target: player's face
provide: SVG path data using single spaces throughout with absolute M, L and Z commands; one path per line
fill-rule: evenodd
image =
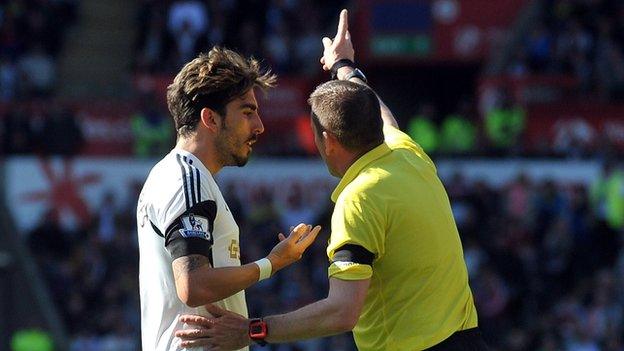
M 264 131 L 264 127 L 258 113 L 258 106 L 253 89 L 251 89 L 241 97 L 234 100 L 226 105 L 226 116 L 222 119 L 220 132 L 217 136 L 216 141 L 217 150 L 221 161 L 224 166 L 237 166 L 241 167 L 246 164 L 252 150 L 252 146 L 257 140 L 257 136 Z

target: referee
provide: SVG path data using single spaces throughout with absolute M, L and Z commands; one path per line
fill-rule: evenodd
M 229 350 L 232 341 L 244 335 L 249 343 L 278 343 L 325 336 L 352 330 L 358 349 L 367 351 L 392 350 L 488 350 L 478 328 L 477 314 L 468 282 L 468 276 L 460 240 L 446 192 L 437 175 L 435 166 L 419 145 L 398 129 L 393 115 L 366 84 L 366 78 L 353 64 L 354 55 L 347 23 L 347 12 L 343 9 L 335 39 L 324 38 L 323 68 L 331 71 L 336 80 L 325 83 L 316 88 L 309 99 L 316 145 L 331 174 L 341 179 L 331 197 L 335 204 L 327 253 L 330 260 L 329 275 L 330 285 L 328 297 L 290 313 L 249 320 L 215 307 L 208 308 L 217 318 L 209 319 L 196 316 L 183 316 L 182 321 L 200 326 L 196 330 L 176 332 L 183 345 L 210 345 L 209 349 Z

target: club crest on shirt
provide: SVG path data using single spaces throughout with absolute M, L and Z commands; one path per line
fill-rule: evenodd
M 196 237 L 197 238 L 201 238 L 207 240 L 212 240 L 210 231 L 209 233 L 209 228 L 208 219 L 204 217 L 195 215 L 192 213 L 187 214 L 189 215 L 181 217 L 183 228 L 179 230 L 181 235 L 186 238 Z

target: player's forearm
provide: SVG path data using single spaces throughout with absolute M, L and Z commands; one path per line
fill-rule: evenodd
M 269 331 L 266 341 L 272 343 L 280 343 L 312 338 L 328 336 L 350 331 L 357 320 L 353 321 L 346 317 L 347 313 L 343 311 L 345 307 L 337 306 L 328 299 L 324 299 L 289 313 L 265 317 Z
M 219 301 L 231 296 L 247 288 L 257 282 L 259 278 L 259 269 L 256 264 L 252 263 L 241 266 L 233 267 L 211 268 L 207 267 L 189 274 L 187 285 L 189 289 L 188 300 L 184 302 L 190 306 L 199 306 Z
M 378 99 L 380 105 L 380 109 L 381 115 L 384 125 L 389 125 L 399 129 L 398 124 L 394 116 L 390 110 L 380 97 L 379 94 L 375 93 Z M 352 72 L 354 68 L 347 66 L 340 68 L 337 73 L 338 80 L 344 80 L 346 75 Z M 367 83 L 356 77 L 352 77 L 354 78 L 349 79 L 350 81 L 370 87 Z

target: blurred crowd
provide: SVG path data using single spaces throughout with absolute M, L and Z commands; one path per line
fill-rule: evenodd
M 538 22 L 526 37 L 522 46 L 517 50 L 515 58 L 509 68 L 509 73 L 516 76 L 531 74 L 561 74 L 573 76 L 577 79 L 584 93 L 593 93 L 606 100 L 624 100 L 624 2 L 616 0 L 548 0 L 542 2 L 541 15 Z
M 28 235 L 27 240 L 50 291 L 53 301 L 60 312 L 63 321 L 71 338 L 71 351 L 91 350 L 96 351 L 136 351 L 140 349 L 140 319 L 138 289 L 138 250 L 136 242 L 135 211 L 136 203 L 117 204 L 113 195 L 105 193 L 101 204 L 91 215 L 91 221 L 71 229 L 61 224 L 59 213 L 52 209 L 42 218 L 40 222 Z
M 482 181 L 467 180 L 462 174 L 455 174 L 445 181 L 463 244 L 465 257 L 482 329 L 493 350 L 518 351 L 624 351 L 624 255 L 621 238 L 624 233 L 624 193 L 615 190 L 624 188 L 624 169 L 609 163 L 592 186 L 533 180 L 521 174 L 516 179 L 501 187 L 492 187 Z M 137 254 L 134 203 L 122 204 L 109 194 L 105 196 L 90 225 L 76 230 L 64 230 L 51 211 L 29 235 L 29 241 L 72 335 L 73 350 L 118 351 L 137 351 L 140 331 L 137 278 Z M 319 223 L 324 228 L 316 242 L 298 263 L 247 290 L 247 299 L 251 317 L 287 311 L 325 297 L 328 289 L 326 247 L 332 206 L 328 199 L 333 183 L 291 180 L 287 182 L 252 184 L 245 180 L 223 184 L 223 193 L 241 229 L 241 251 L 243 264 L 265 256 L 277 241 L 276 236 L 298 222 Z M 284 351 L 355 350 L 350 334 L 308 341 L 288 345 L 272 345 L 271 350 Z M 137 193 L 141 184 L 135 184 L 129 192 Z
M 80 153 L 84 143 L 84 137 L 82 129 L 72 109 L 54 100 L 41 101 L 30 104 L 19 104 L 9 105 L 6 111 L 0 114 L 0 154 L 15 155 L 33 154 L 46 155 L 74 156 Z
M 435 105 L 428 103 L 423 103 L 417 113 L 409 119 L 405 129 L 410 136 L 421 145 L 426 152 L 434 156 L 442 155 L 447 156 L 464 156 L 468 155 L 487 156 L 530 156 L 533 150 L 523 147 L 523 140 L 527 122 L 525 109 L 521 106 L 513 103 L 512 99 L 506 96 L 502 96 L 500 101 L 490 108 L 480 119 L 470 99 L 464 99 L 460 101 L 455 111 L 445 116 L 440 115 Z M 549 150 L 542 150 L 545 157 Z
M 67 30 L 76 19 L 78 1 L 74 0 L 2 0 L 0 4 L 0 102 L 5 102 L 20 98 L 28 98 L 49 96 L 54 91 L 57 75 L 57 61 L 63 46 L 63 40 Z
M 322 28 L 329 28 L 337 12 L 346 1 L 278 0 L 228 0 L 224 1 L 174 0 L 141 0 L 137 19 L 137 32 L 135 70 L 139 72 L 173 72 L 198 54 L 216 45 L 225 46 L 245 54 L 261 58 L 277 73 L 290 73 L 313 75 L 317 73 Z

